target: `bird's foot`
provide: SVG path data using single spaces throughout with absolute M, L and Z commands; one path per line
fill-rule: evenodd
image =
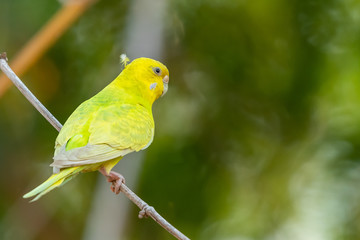
M 141 219 L 145 217 L 145 218 L 149 217 L 151 212 L 155 210 L 154 209 L 153 207 L 148 205 L 149 204 L 145 204 L 142 208 L 140 212 L 139 213 L 138 217 Z
M 120 193 L 122 184 L 125 184 L 125 178 L 120 174 L 116 172 L 112 171 L 111 170 L 109 174 L 107 174 L 104 168 L 102 168 L 99 170 L 107 179 L 107 181 L 112 183 L 112 185 L 110 187 L 111 191 L 115 193 L 115 194 L 119 194 Z
M 108 178 L 108 182 L 112 182 L 112 186 L 111 184 L 110 188 L 115 194 L 119 194 L 120 193 L 122 184 L 125 184 L 125 178 L 120 174 L 116 172 L 111 171 L 109 174 L 110 176 Z

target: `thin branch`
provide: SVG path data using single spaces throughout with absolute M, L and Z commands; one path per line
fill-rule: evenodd
M 6 54 L 5 52 L 0 54 L 0 67 L 2 71 L 3 71 L 19 90 L 28 100 L 44 117 L 58 132 L 62 127 L 61 123 L 48 111 L 45 107 L 32 93 L 18 77 L 13 71 L 7 63 L 7 60 Z
M 0 54 L 0 68 L 6 75 L 14 84 L 20 91 L 31 103 L 49 122 L 55 129 L 59 131 L 63 127 L 60 123 L 41 103 L 31 92 L 23 83 L 19 78 L 13 71 L 7 63 L 6 52 Z M 143 218 L 145 216 L 149 216 L 156 222 L 174 236 L 178 239 L 183 240 L 189 240 L 189 238 L 187 237 L 165 220 L 154 208 L 150 206 L 140 198 L 133 192 L 123 183 L 121 186 L 121 192 L 128 198 L 136 205 L 141 209 L 139 214 L 139 218 Z

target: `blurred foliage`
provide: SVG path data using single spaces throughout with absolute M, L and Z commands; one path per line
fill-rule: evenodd
M 360 0 L 301 0 L 293 1 L 277 0 L 269 1 L 231 0 L 187 1 L 173 0 L 168 3 L 164 62 L 170 70 L 170 91 L 154 105 L 156 137 L 147 152 L 137 193 L 146 201 L 153 204 L 164 217 L 193 239 L 297 239 L 301 240 L 360 239 L 360 67 Z M 27 102 L 16 89 L 12 88 L 0 101 L 0 239 L 81 239 L 89 210 L 96 173 L 85 174 L 35 204 L 29 204 L 20 196 L 48 176 L 56 132 Z M 124 49 L 126 18 L 129 6 L 127 1 L 98 1 L 22 79 L 62 123 L 81 101 L 93 95 L 111 81 L 120 70 L 118 57 Z M 55 12 L 60 6 L 57 1 L 0 0 L 0 8 L 4 10 L 0 16 L 0 48 L 7 51 L 10 59 Z M 151 221 L 137 219 L 137 209 L 133 207 L 126 239 L 173 239 L 170 235 Z

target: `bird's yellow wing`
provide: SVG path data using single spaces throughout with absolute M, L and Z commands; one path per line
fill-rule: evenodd
M 78 126 L 78 130 L 72 128 L 66 131 L 63 136 L 59 136 L 55 153 L 54 162 L 50 165 L 58 168 L 62 168 L 76 166 L 91 164 L 107 161 L 127 154 L 134 151 L 138 151 L 147 147 L 152 141 L 154 133 L 154 124 L 151 112 L 141 105 L 125 104 L 112 104 L 107 106 L 100 106 L 91 116 L 87 116 L 87 120 L 82 120 L 83 125 Z M 76 147 L 67 148 L 70 144 Z
M 98 110 L 101 106 L 98 102 L 93 100 L 95 98 L 92 98 L 79 105 L 66 121 L 56 139 L 55 144 L 55 156 L 62 146 L 68 145 L 68 149 L 86 146 L 89 135 L 89 131 L 88 130 L 91 122 Z M 69 144 L 70 138 L 73 142 Z
M 89 144 L 93 145 L 105 143 L 109 145 L 113 145 L 118 148 L 119 145 L 122 149 L 126 149 L 130 148 L 136 151 L 138 151 L 142 149 L 152 140 L 154 132 L 154 124 L 152 114 L 148 109 L 139 104 L 122 104 L 119 106 L 113 105 L 106 108 L 102 108 L 94 118 L 90 126 L 89 131 L 91 133 L 89 139 Z

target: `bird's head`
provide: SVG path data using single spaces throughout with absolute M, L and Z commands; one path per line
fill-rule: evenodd
M 131 76 L 130 81 L 135 81 L 139 90 L 142 92 L 143 97 L 148 98 L 153 102 L 161 96 L 165 95 L 168 89 L 169 76 L 169 72 L 166 66 L 159 62 L 155 60 L 148 58 L 137 58 L 130 63 L 125 65 L 124 66 L 123 74 L 127 76 Z

